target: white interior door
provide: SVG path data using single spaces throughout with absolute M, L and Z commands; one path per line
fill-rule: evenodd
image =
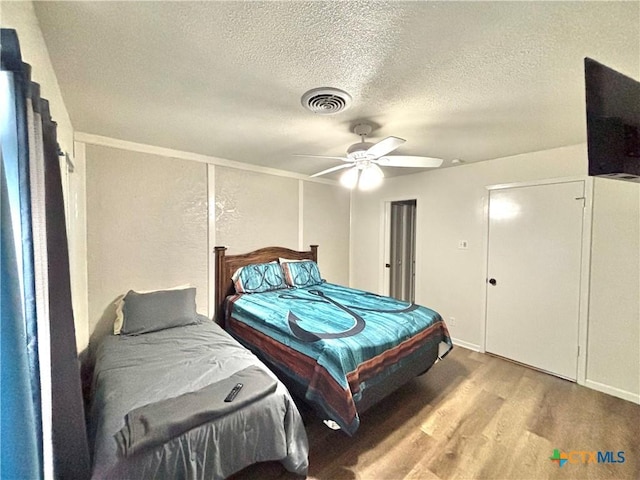
M 581 260 L 585 185 L 583 181 L 508 188 L 490 191 L 489 200 L 488 270 L 487 297 L 486 351 L 490 352 L 576 381 L 577 371 Z

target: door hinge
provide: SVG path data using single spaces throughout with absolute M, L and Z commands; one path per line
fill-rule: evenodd
M 578 346 L 577 351 L 577 357 L 580 357 L 580 346 Z

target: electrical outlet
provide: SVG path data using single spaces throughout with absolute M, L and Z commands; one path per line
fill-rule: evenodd
M 449 319 L 447 323 L 452 326 L 454 326 L 456 324 L 456 320 L 455 317 L 449 317 Z

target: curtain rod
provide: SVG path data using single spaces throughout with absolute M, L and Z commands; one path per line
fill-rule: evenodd
M 75 169 L 75 166 L 70 157 L 68 153 L 63 151 L 58 142 L 57 147 L 57 153 L 59 157 L 64 156 L 65 158 L 67 169 L 69 173 L 74 173 Z

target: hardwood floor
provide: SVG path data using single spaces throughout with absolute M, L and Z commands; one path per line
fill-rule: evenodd
M 303 411 L 310 444 L 309 479 L 608 479 L 640 479 L 640 406 L 498 358 L 456 347 L 443 361 L 437 364 L 426 374 L 414 380 L 362 415 L 360 428 L 353 438 L 329 429 L 314 415 Z M 296 479 L 276 462 L 250 466 L 233 478 L 239 479 Z M 624 463 L 592 463 L 598 458 L 583 454 L 587 463 L 582 463 L 582 454 L 574 453 L 571 458 L 575 463 L 566 463 L 561 467 L 550 459 L 556 448 L 563 452 L 612 452 L 615 460 L 619 451 L 624 452 Z

